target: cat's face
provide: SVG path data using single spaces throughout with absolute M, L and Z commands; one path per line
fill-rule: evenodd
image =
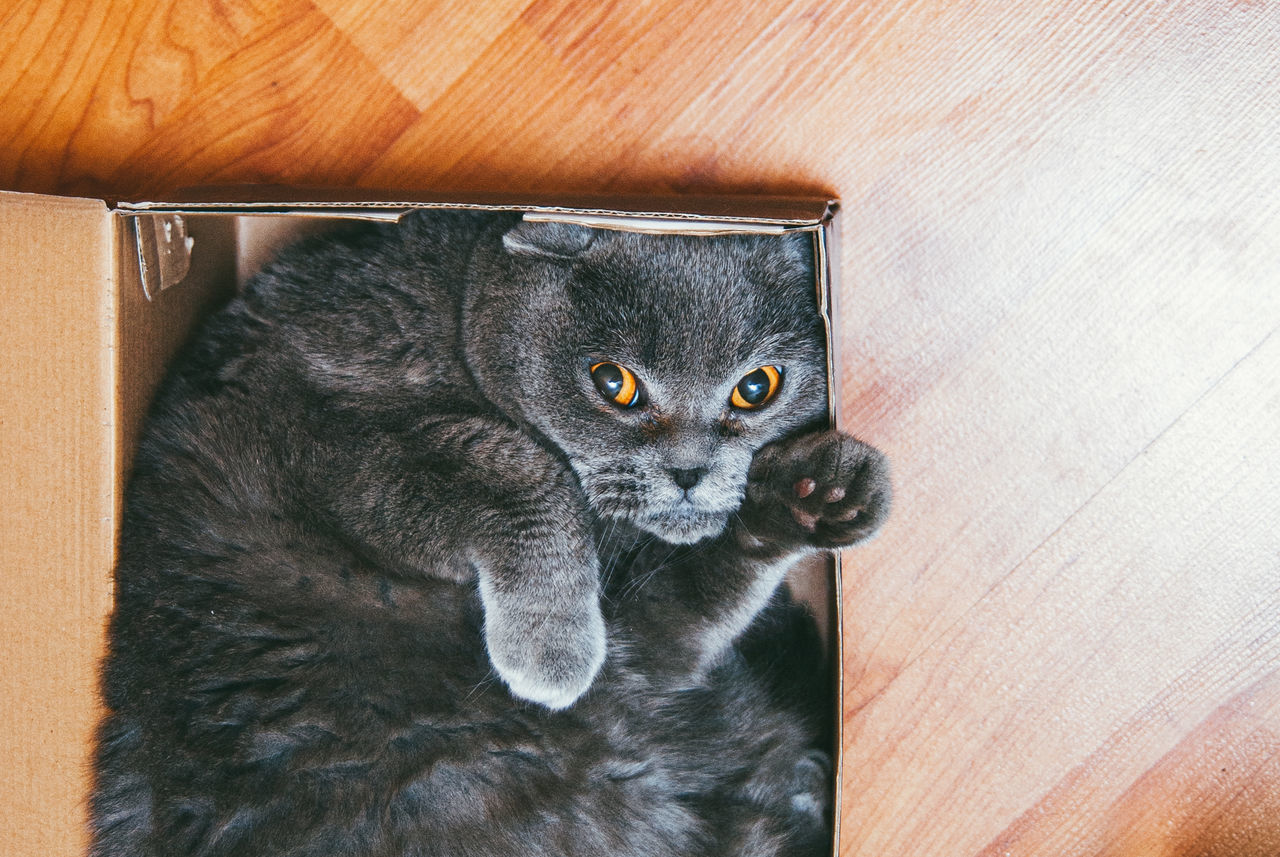
M 577 475 L 591 506 L 603 519 L 622 519 L 671 543 L 689 543 L 718 534 L 742 502 L 748 469 L 755 450 L 795 429 L 822 419 L 826 412 L 824 332 L 815 305 L 811 236 L 658 236 L 591 230 L 558 224 L 525 223 L 506 234 L 502 256 L 478 267 L 477 294 L 469 299 L 469 357 L 485 390 L 497 403 L 527 420 L 563 451 Z

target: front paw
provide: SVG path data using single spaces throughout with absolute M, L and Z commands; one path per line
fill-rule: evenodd
M 842 548 L 866 539 L 878 530 L 890 510 L 891 493 L 887 460 L 878 450 L 839 431 L 825 431 L 791 437 L 762 448 L 755 456 L 749 474 L 745 500 L 739 515 L 750 541 L 786 547 Z
M 602 615 L 596 600 L 589 600 L 572 609 L 516 603 L 503 605 L 500 598 L 486 598 L 484 633 L 490 660 L 495 670 L 514 696 L 557 710 L 569 707 L 589 689 L 605 658 L 606 636 Z

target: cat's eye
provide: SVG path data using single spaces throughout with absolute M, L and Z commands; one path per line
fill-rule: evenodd
M 640 402 L 640 387 L 633 373 L 619 364 L 605 361 L 596 363 L 590 367 L 591 378 L 601 396 L 624 409 L 633 407 Z
M 730 403 L 736 408 L 749 410 L 758 408 L 768 403 L 777 392 L 781 384 L 782 374 L 778 367 L 770 366 L 762 366 L 745 375 L 735 387 L 730 397 Z

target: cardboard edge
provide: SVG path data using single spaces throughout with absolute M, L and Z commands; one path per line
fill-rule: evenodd
M 488 192 L 445 193 L 351 189 L 311 189 L 260 185 L 201 189 L 179 192 L 167 200 L 113 201 L 112 206 L 126 212 L 207 211 L 280 213 L 323 210 L 440 208 L 545 212 L 551 214 L 579 214 L 641 216 L 648 214 L 697 219 L 718 219 L 798 225 L 815 225 L 825 220 L 830 199 L 824 196 L 716 195 L 553 194 Z
M 839 429 L 841 397 L 840 368 L 840 330 L 836 323 L 840 317 L 838 307 L 841 279 L 840 248 L 840 204 L 838 200 L 829 200 L 823 220 L 815 235 L 820 293 L 819 300 L 827 333 L 829 423 L 834 428 Z M 833 776 L 833 857 L 839 855 L 841 844 L 841 813 L 844 772 L 843 740 L 844 690 L 844 677 L 842 552 L 835 552 L 831 559 L 830 584 L 830 612 L 833 629 L 832 667 L 835 673 L 833 681 L 835 716 Z

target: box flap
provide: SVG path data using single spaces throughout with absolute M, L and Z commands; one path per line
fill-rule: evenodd
M 6 660 L 0 672 L 0 745 L 8 758 L 9 775 L 0 786 L 0 829 L 10 853 L 55 854 L 83 852 L 86 842 L 84 797 L 88 792 L 90 738 L 98 715 L 96 671 L 104 640 L 103 620 L 110 610 L 114 535 L 114 252 L 112 216 L 102 201 L 0 193 L 0 287 L 4 306 L 0 326 L 0 468 L 10 482 L 0 494 L 0 647 Z

